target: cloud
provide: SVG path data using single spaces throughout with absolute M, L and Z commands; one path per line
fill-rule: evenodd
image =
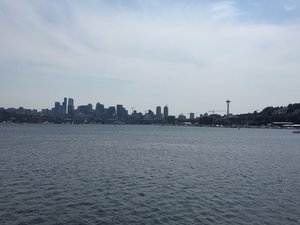
M 88 80 L 92 77 L 113 80 L 116 87 L 109 95 L 107 101 L 123 96 L 125 103 L 145 109 L 147 101 L 168 103 L 179 111 L 183 109 L 200 111 L 206 108 L 221 108 L 224 104 L 223 99 L 233 98 L 233 103 L 241 107 L 235 111 L 244 111 L 249 108 L 257 108 L 256 103 L 264 100 L 272 101 L 276 105 L 279 100 L 285 101 L 279 91 L 266 92 L 265 85 L 280 89 L 283 86 L 288 86 L 290 96 L 295 96 L 300 82 L 296 71 L 300 71 L 300 47 L 298 43 L 300 39 L 300 26 L 298 22 L 280 25 L 264 23 L 243 22 L 239 19 L 243 14 L 239 5 L 232 1 L 219 2 L 203 6 L 198 3 L 167 6 L 161 6 L 158 1 L 149 8 L 140 0 L 135 6 L 109 5 L 101 1 L 76 1 L 71 4 L 67 1 L 28 1 L 22 1 L 17 4 L 13 1 L 1 1 L 0 25 L 2 29 L 0 39 L 0 61 L 2 62 L 0 80 L 5 68 L 5 74 L 23 76 L 34 74 L 39 76 L 52 75 L 54 80 L 62 75 L 79 80 Z M 70 87 L 66 87 L 66 91 L 77 93 L 89 92 L 89 87 L 84 87 L 74 90 Z M 124 79 L 130 83 L 132 91 L 122 87 Z M 97 90 L 96 85 L 92 85 L 100 96 L 108 95 L 104 90 Z M 204 107 L 199 110 L 192 107 Z M 140 96 L 134 96 L 137 91 Z M 142 102 L 141 95 L 145 98 Z
M 297 5 L 284 5 L 284 9 L 287 11 L 291 11 L 295 10 L 296 6 Z
M 223 1 L 221 2 L 211 3 L 209 7 L 212 13 L 212 18 L 217 19 L 223 19 L 235 17 L 239 16 L 241 13 L 240 9 L 237 6 L 235 2 L 231 1 Z

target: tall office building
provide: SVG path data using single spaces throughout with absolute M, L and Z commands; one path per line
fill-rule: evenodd
M 117 119 L 121 121 L 123 121 L 125 118 L 125 110 L 123 106 L 124 105 L 119 105 L 121 104 L 117 105 L 117 109 L 116 107 L 117 113 Z
M 83 114 L 88 115 L 92 115 L 93 113 L 93 109 L 92 104 L 89 103 L 88 105 L 81 105 L 77 107 L 77 112 Z
M 195 114 L 194 113 L 190 113 L 190 119 L 193 120 L 195 119 Z
M 108 108 L 107 111 L 107 115 L 108 119 L 115 119 L 116 115 L 116 108 L 113 106 L 112 106 Z
M 162 107 L 158 106 L 156 108 L 156 114 L 157 118 L 161 118 L 162 116 L 161 108 Z
M 54 111 L 54 113 L 56 116 L 61 114 L 61 106 L 60 102 L 55 102 Z
M 64 115 L 67 114 L 67 98 L 65 97 L 63 102 L 62 105 L 62 112 Z
M 104 117 L 104 105 L 99 103 L 99 101 L 96 105 L 95 113 L 96 111 L 96 117 L 99 119 L 103 119 Z
M 165 118 L 169 117 L 168 116 L 168 106 L 165 106 L 163 111 L 164 117 Z
M 67 110 L 68 115 L 73 115 L 74 113 L 74 99 L 70 98 L 68 100 L 68 112 Z

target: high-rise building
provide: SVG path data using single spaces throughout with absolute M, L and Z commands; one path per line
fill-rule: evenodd
M 167 118 L 168 116 L 168 106 L 164 106 L 164 108 L 163 112 L 164 118 Z
M 55 102 L 54 106 L 55 104 L 55 107 L 54 108 L 58 110 L 60 107 L 60 102 Z
M 67 100 L 68 100 L 65 96 L 64 99 L 62 103 L 58 102 L 55 102 L 55 107 L 54 105 L 53 111 L 54 115 L 59 116 L 63 116 L 67 114 Z
M 55 104 L 53 110 L 54 114 L 57 116 L 62 114 L 62 107 L 60 103 L 61 102 L 55 102 Z
M 81 113 L 87 115 L 92 115 L 93 113 L 93 109 L 92 104 L 87 104 L 89 105 L 81 105 L 77 107 L 78 114 L 79 113 Z
M 74 99 L 70 98 L 68 100 L 68 108 L 67 106 L 68 110 L 67 111 L 68 115 L 74 115 Z
M 161 106 L 157 106 L 156 109 L 156 116 L 157 118 L 161 118 L 162 117 Z
M 64 115 L 67 114 L 67 98 L 65 97 L 63 102 L 62 105 L 62 112 Z
M 117 119 L 122 121 L 123 119 L 124 121 L 125 113 L 125 108 L 124 110 L 123 105 L 118 104 L 116 109 L 117 111 Z
M 89 114 L 93 113 L 93 107 L 91 103 L 90 103 L 87 105 Z
M 195 114 L 194 113 L 190 113 L 190 119 L 193 120 L 195 119 Z
M 107 111 L 107 115 L 108 119 L 115 119 L 116 115 L 116 108 L 113 106 L 112 106 L 108 108 Z
M 99 103 L 99 101 L 96 105 L 95 113 L 96 111 L 96 117 L 99 119 L 103 119 L 104 117 L 104 105 Z
M 187 119 L 186 118 L 186 116 L 182 114 L 181 113 L 178 117 L 178 119 L 183 120 Z

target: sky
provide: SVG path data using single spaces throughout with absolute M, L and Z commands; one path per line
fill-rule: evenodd
M 170 114 L 205 113 L 213 110 L 221 114 L 226 114 L 226 100 L 230 99 L 230 111 L 235 114 L 259 111 L 268 106 L 283 106 L 300 101 L 300 0 L 242 0 L 238 1 L 178 0 L 9 0 L 0 0 L 0 107 L 22 107 L 34 109 L 53 108 L 55 100 L 62 102 L 64 97 L 74 98 L 76 106 L 90 103 L 94 105 L 99 102 L 107 106 L 122 104 L 131 112 L 132 107 L 141 112 L 150 109 L 154 111 L 156 106 L 168 105 Z

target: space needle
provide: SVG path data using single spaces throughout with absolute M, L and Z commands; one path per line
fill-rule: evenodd
M 229 116 L 229 105 L 231 101 L 229 100 L 226 101 L 227 105 L 227 116 Z

